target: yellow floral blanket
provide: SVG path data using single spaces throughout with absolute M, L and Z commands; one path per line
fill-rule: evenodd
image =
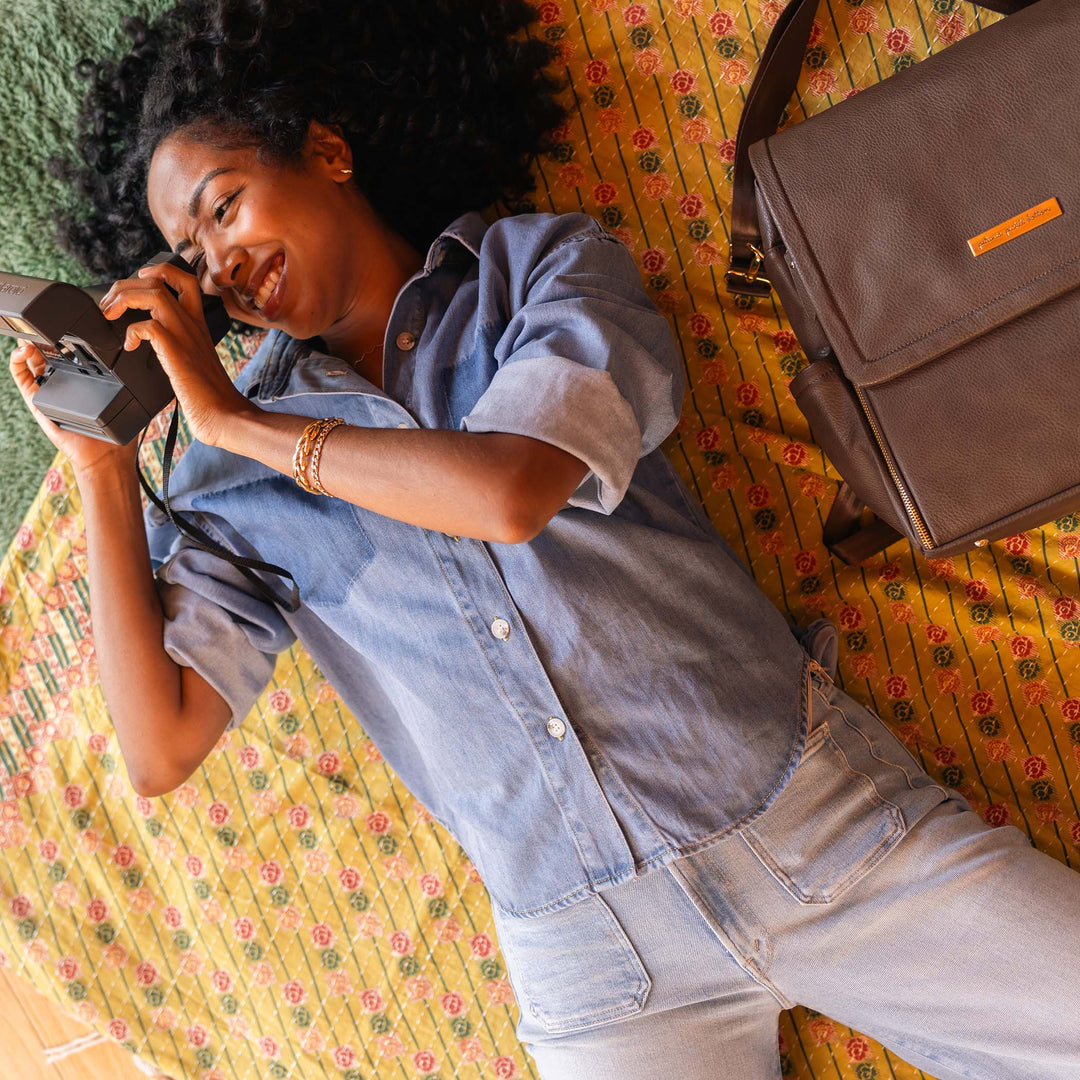
M 282 656 L 272 685 L 241 730 L 226 737 L 192 781 L 161 800 L 136 797 L 129 787 L 96 679 L 79 498 L 67 468 L 58 461 L 0 568 L 0 960 L 90 1023 L 174 1077 L 226 1080 L 293 1077 L 350 1080 L 536 1076 L 513 1032 L 515 1009 L 481 882 L 459 848 L 390 773 L 361 727 L 301 649 Z M 543 0 L 535 32 L 558 44 L 568 81 L 569 121 L 538 171 L 537 207 L 594 214 L 630 246 L 685 355 L 690 385 L 682 421 L 667 448 L 717 524 L 780 610 L 803 624 L 824 613 L 841 627 L 840 682 L 881 714 L 932 774 L 962 791 L 990 823 L 1015 822 L 1040 847 L 1066 862 L 1080 864 L 1080 674 L 1078 670 L 1080 514 L 956 558 L 925 562 L 900 543 L 862 567 L 839 566 L 820 545 L 821 527 L 837 482 L 786 388 L 805 360 L 776 300 L 734 301 L 723 292 L 730 171 L 738 113 L 780 0 Z M 820 10 L 789 120 L 813 114 L 997 19 L 955 0 L 832 0 Z M 923 1076 L 883 1048 L 822 1016 L 796 1009 L 779 1032 L 785 1077 L 856 1080 Z M 159 422 L 145 462 L 153 472 L 165 429 Z M 242 363 L 242 343 L 223 348 L 228 364 Z M 858 207 L 855 179 L 841 197 Z

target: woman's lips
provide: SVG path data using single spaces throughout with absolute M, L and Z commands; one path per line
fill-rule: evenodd
M 281 308 L 286 279 L 286 272 L 284 260 L 284 256 L 282 256 L 280 275 L 277 285 L 261 309 L 261 315 L 268 321 L 273 321 Z
M 284 291 L 285 269 L 285 252 L 279 252 L 271 261 L 260 278 L 258 286 L 251 295 L 245 297 L 246 304 L 257 316 L 271 322 L 280 308 Z M 272 291 L 267 295 L 266 287 L 273 281 Z M 258 298 L 266 296 L 261 305 Z

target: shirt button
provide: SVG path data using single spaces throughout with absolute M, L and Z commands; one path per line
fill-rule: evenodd
M 414 335 L 406 330 L 397 335 L 396 340 L 396 345 L 399 350 L 404 351 L 409 351 L 416 345 L 416 339 Z
M 561 741 L 564 737 L 566 732 L 566 724 L 562 719 L 555 717 L 549 717 L 546 726 L 547 731 L 549 735 Z
M 509 622 L 501 617 L 497 617 L 493 621 L 490 628 L 493 636 L 500 640 L 505 641 L 509 638 L 511 628 Z
M 406 429 L 410 426 L 407 422 L 402 422 L 397 425 L 397 429 Z

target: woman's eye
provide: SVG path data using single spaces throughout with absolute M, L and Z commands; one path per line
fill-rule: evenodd
M 212 215 L 217 222 L 222 221 L 229 207 L 237 197 L 235 192 L 214 206 L 212 211 Z

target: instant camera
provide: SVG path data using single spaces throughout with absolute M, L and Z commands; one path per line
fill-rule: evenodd
M 147 318 L 147 312 L 129 310 L 112 322 L 105 318 L 98 305 L 110 285 L 79 287 L 71 284 L 0 272 L 0 334 L 27 339 L 40 349 L 48 363 L 33 402 L 40 411 L 64 429 L 121 445 L 129 443 L 176 395 L 150 344 L 144 341 L 134 351 L 123 350 L 126 327 Z M 203 295 L 203 309 L 213 341 L 217 343 L 229 330 L 230 320 L 220 297 Z M 167 251 L 152 258 L 145 266 L 168 262 L 190 273 L 193 269 L 181 256 Z

